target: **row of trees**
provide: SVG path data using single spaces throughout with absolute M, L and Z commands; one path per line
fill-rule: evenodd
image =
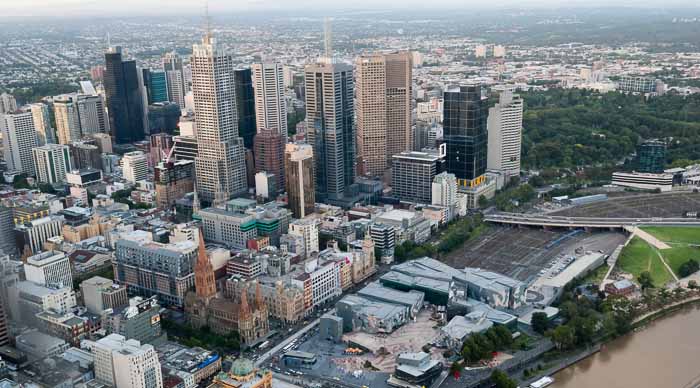
M 209 349 L 214 349 L 223 354 L 240 351 L 240 338 L 238 332 L 233 331 L 227 335 L 219 335 L 212 332 L 209 327 L 204 327 L 200 329 L 196 329 L 187 324 L 181 324 L 169 319 L 164 319 L 160 321 L 163 328 L 169 336 L 177 339 L 177 341 L 188 347 L 201 347 Z
M 506 349 L 512 345 L 513 341 L 512 335 L 509 329 L 501 325 L 497 325 L 490 328 L 483 333 L 476 333 L 468 337 L 463 344 L 461 351 L 461 355 L 466 362 L 473 363 L 486 359 L 492 358 L 494 352 Z

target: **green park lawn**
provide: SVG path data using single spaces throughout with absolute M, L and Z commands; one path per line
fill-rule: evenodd
M 659 251 L 676 275 L 680 278 L 679 270 L 682 264 L 691 259 L 700 260 L 700 249 L 689 245 L 696 244 L 700 245 L 700 227 L 672 227 L 644 227 L 643 230 L 653 235 L 660 240 L 669 244 L 672 248 Z
M 700 227 L 676 227 L 672 226 L 654 227 L 642 227 L 641 229 L 651 234 L 660 240 L 670 244 L 676 243 L 685 244 L 700 244 Z
M 623 249 L 617 262 L 617 264 L 622 271 L 632 274 L 636 280 L 642 272 L 649 271 L 653 280 L 654 286 L 659 287 L 672 279 L 672 275 L 668 272 L 653 248 L 643 240 L 635 236 L 630 243 Z

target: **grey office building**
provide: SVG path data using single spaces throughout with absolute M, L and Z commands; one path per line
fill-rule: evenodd
M 432 183 L 436 175 L 442 172 L 444 168 L 445 145 L 443 143 L 439 150 L 426 150 L 423 152 L 411 151 L 393 155 L 392 168 L 392 184 L 393 196 L 401 201 L 426 204 L 430 204 L 432 200 Z

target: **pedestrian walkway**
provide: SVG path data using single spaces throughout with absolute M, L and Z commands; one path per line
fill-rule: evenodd
M 625 230 L 626 230 L 634 235 L 639 237 L 654 247 L 663 250 L 671 248 L 669 245 L 650 234 L 639 228 L 635 226 L 631 227 L 626 225 Z

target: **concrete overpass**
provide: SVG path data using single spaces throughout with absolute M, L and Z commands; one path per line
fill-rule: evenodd
M 486 214 L 484 218 L 485 222 L 515 225 L 543 227 L 544 228 L 570 228 L 599 229 L 623 229 L 627 227 L 642 226 L 700 226 L 700 219 L 692 218 L 613 218 L 552 216 L 540 214 L 506 213 L 493 213 L 491 214 Z

